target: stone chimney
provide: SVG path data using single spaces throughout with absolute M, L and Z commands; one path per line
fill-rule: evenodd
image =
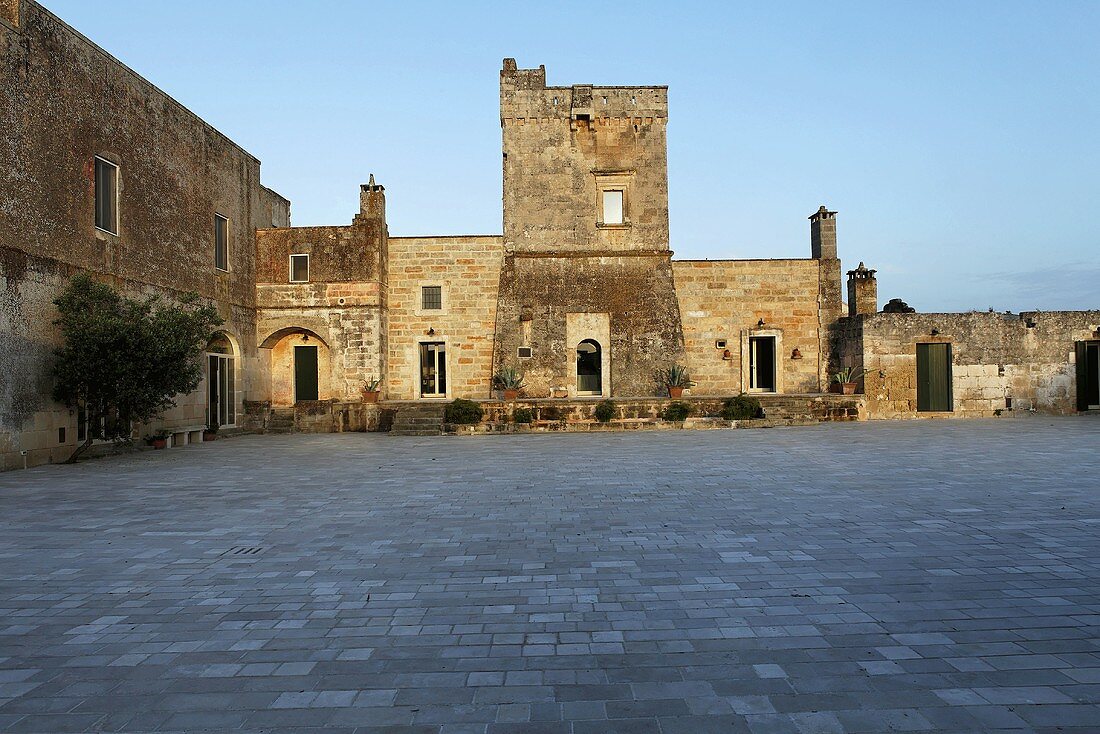
M 811 225 L 811 251 L 813 259 L 837 259 L 836 221 L 835 217 L 837 212 L 828 210 L 822 205 L 819 210 L 809 217 Z
M 847 288 L 849 316 L 853 317 L 860 314 L 873 314 L 878 312 L 877 297 L 877 282 L 875 276 L 876 270 L 866 268 L 862 261 L 856 269 L 848 272 Z
M 369 183 L 361 185 L 360 202 L 360 212 L 356 219 L 377 219 L 385 222 L 386 217 L 385 208 L 385 195 L 383 186 L 376 184 L 374 175 L 370 174 Z

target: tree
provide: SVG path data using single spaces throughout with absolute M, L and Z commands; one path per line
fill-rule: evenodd
M 155 295 L 138 301 L 124 296 L 108 285 L 97 282 L 84 273 L 73 277 L 65 290 L 54 302 L 60 314 L 55 323 L 60 327 L 64 344 L 55 354 L 53 397 L 68 408 L 85 410 L 88 431 L 85 440 L 66 461 L 71 464 L 96 440 L 129 438 L 131 422 L 147 423 L 175 404 L 174 396 L 194 392 L 204 375 L 200 355 L 216 327 L 224 323 L 213 306 L 199 304 L 197 294 L 181 295 L 178 305 L 162 303 Z

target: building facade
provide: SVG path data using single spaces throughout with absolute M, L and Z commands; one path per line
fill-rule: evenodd
M 440 402 L 457 398 L 494 399 L 493 376 L 510 368 L 524 374 L 526 398 L 580 400 L 661 395 L 655 373 L 676 363 L 690 371 L 696 396 L 822 393 L 840 366 L 858 371 L 868 417 L 991 415 L 1022 408 L 1059 413 L 1096 410 L 1099 405 L 1100 313 L 1010 314 L 879 314 L 873 269 L 849 271 L 846 313 L 834 213 L 822 206 L 810 216 L 810 256 L 800 259 L 674 260 L 668 218 L 667 87 L 548 86 L 544 67 L 523 70 L 507 58 L 500 73 L 503 195 L 502 234 L 425 237 L 390 236 L 384 188 L 372 178 L 360 190 L 360 210 L 348 225 L 291 227 L 289 201 L 261 184 L 259 161 L 32 0 L 3 0 L 0 6 L 0 340 L 0 467 L 9 468 L 64 459 L 84 437 L 80 412 L 51 402 L 50 365 L 58 338 L 52 301 L 76 272 L 87 272 L 129 294 L 157 294 L 169 300 L 190 291 L 216 306 L 226 322 L 204 354 L 207 379 L 154 426 L 135 426 L 136 437 L 156 427 L 186 439 L 210 424 L 247 430 L 258 405 L 274 410 L 360 403 L 364 385 L 378 380 L 384 402 Z

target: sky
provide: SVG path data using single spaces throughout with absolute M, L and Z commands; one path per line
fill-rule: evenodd
M 293 225 L 348 224 L 358 209 L 358 187 L 373 173 L 386 190 L 391 235 L 499 234 L 502 229 L 498 74 L 503 57 L 515 57 L 521 69 L 546 64 L 549 84 L 667 85 L 671 248 L 683 259 L 808 257 L 810 214 L 822 204 L 838 212 L 838 244 L 845 271 L 863 262 L 878 271 L 880 305 L 896 296 L 921 311 L 1100 309 L 1100 41 L 1100 2 L 953 2 L 746 3 L 724 2 L 537 3 L 238 0 L 42 0 L 44 5 L 262 160 L 262 182 L 292 200 Z

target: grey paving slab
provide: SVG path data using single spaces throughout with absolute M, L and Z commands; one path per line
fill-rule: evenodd
M 0 475 L 0 731 L 198 731 L 495 732 L 673 732 L 1095 731 L 1100 714 L 1100 420 L 1034 418 L 833 425 L 795 429 L 452 438 L 404 438 L 365 434 L 241 437 L 183 449 Z

